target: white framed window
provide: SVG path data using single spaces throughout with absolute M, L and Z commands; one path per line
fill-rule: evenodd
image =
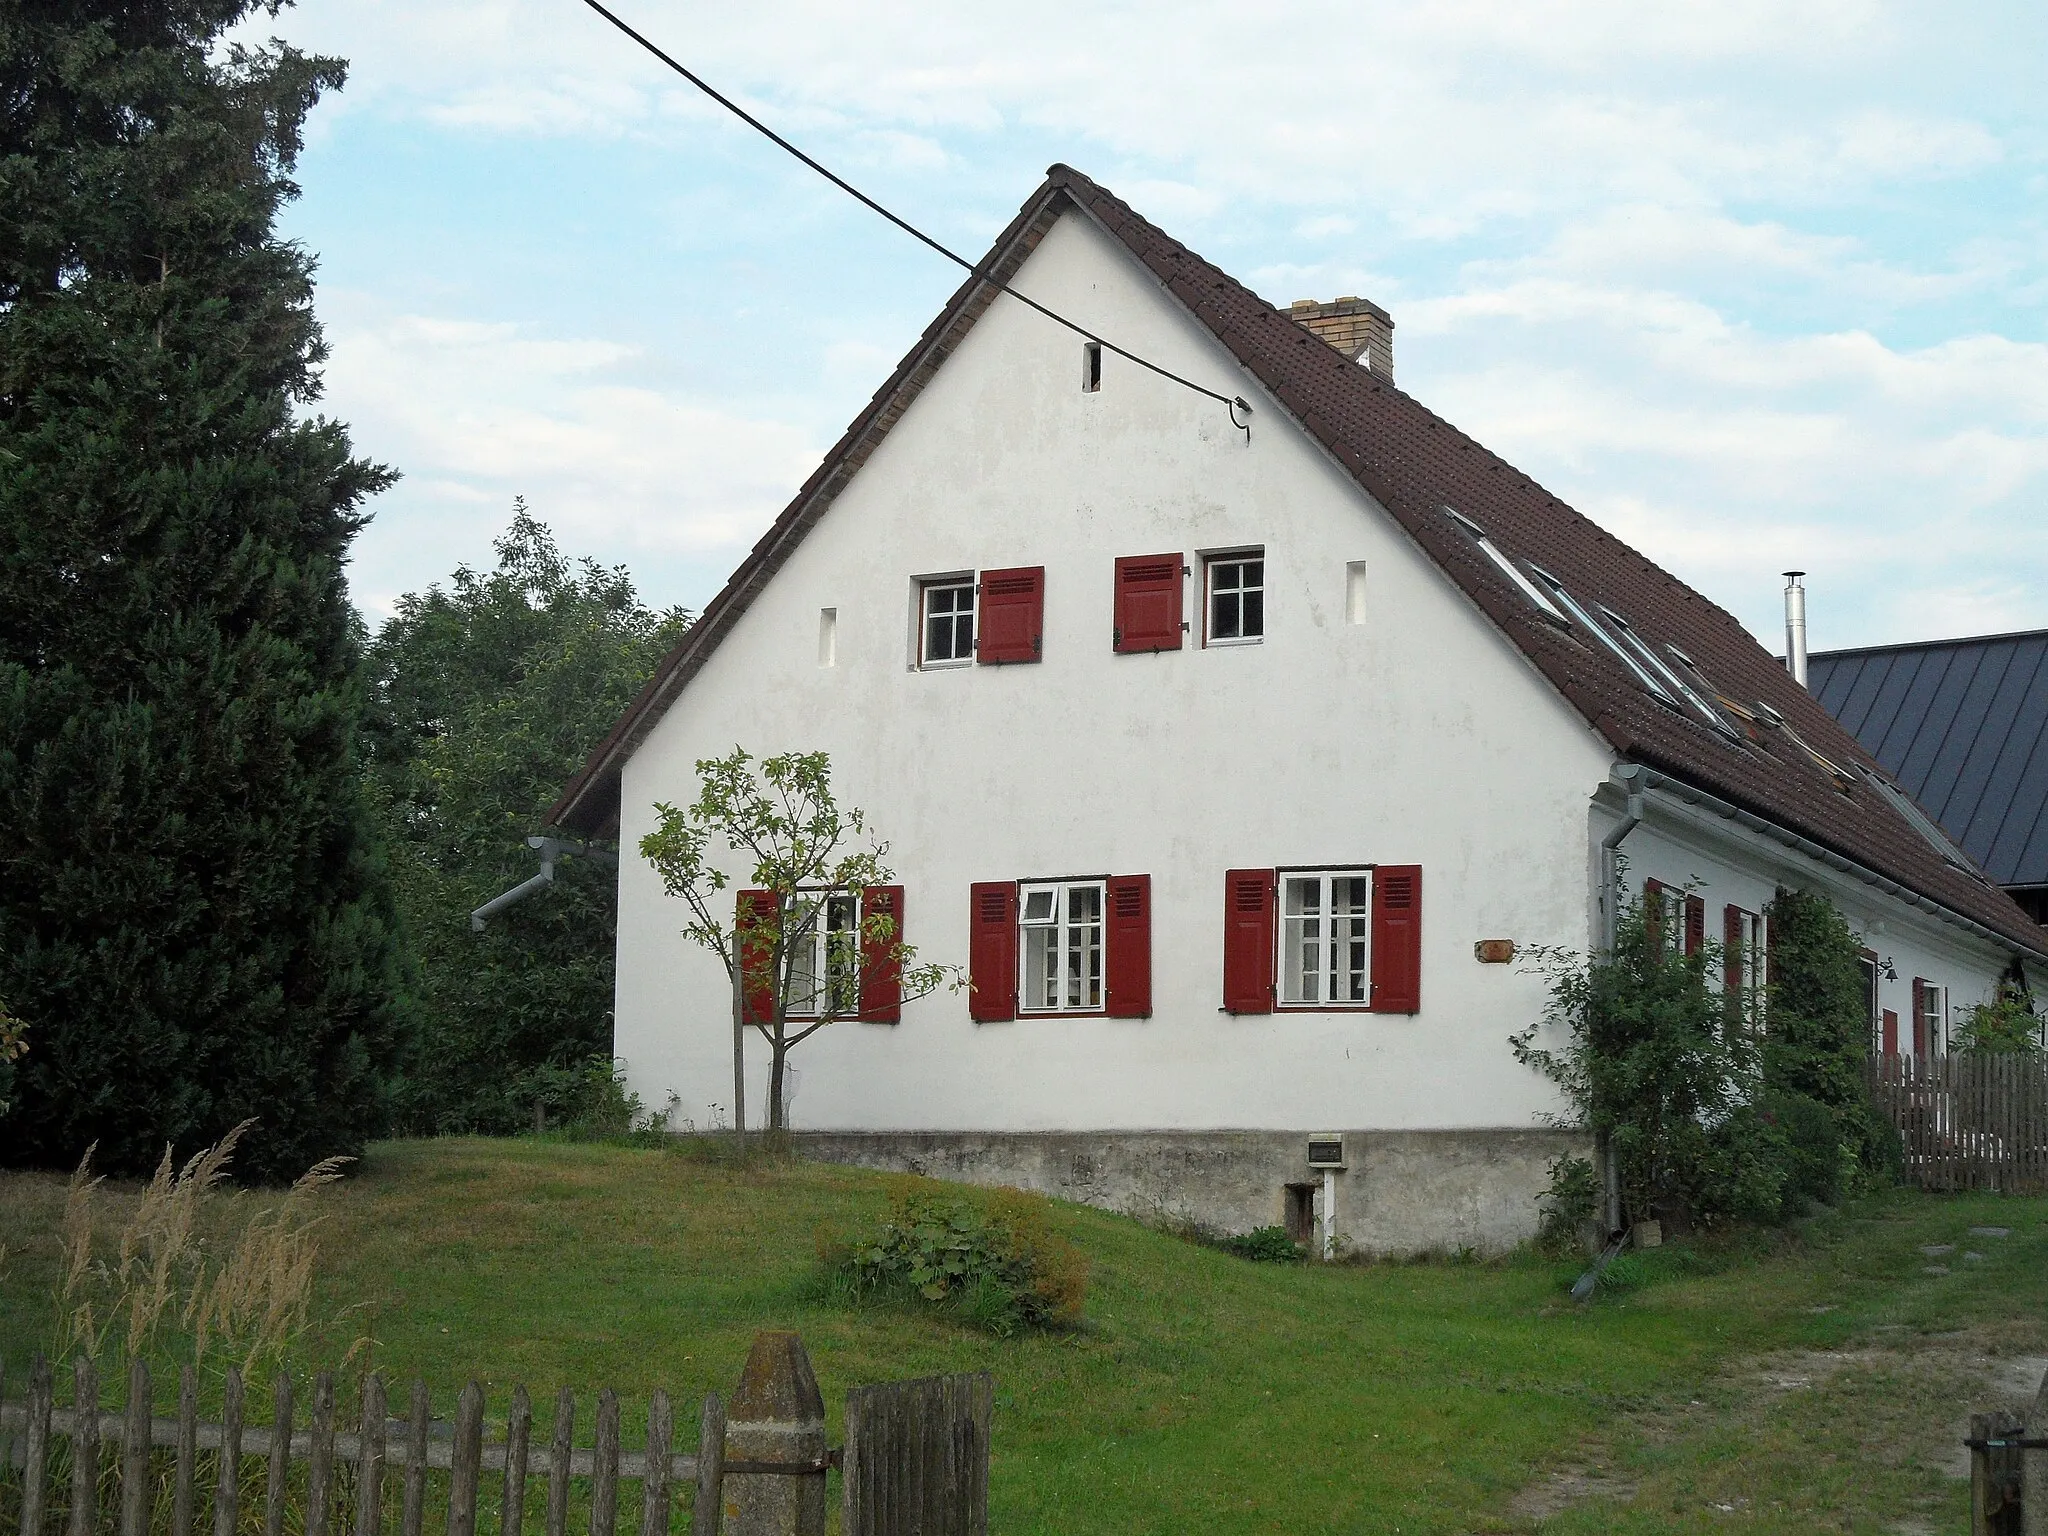
M 1022 936 L 1020 990 L 1021 1011 L 1026 1013 L 1095 1012 L 1103 1008 L 1104 912 L 1104 880 L 1022 884 L 1019 889 L 1019 921 Z
M 1919 988 L 1921 1012 L 1921 1037 L 1929 1056 L 1946 1054 L 1947 1045 L 1948 989 L 1944 986 L 1924 981 Z
M 1251 644 L 1262 640 L 1264 631 L 1264 562 L 1262 550 L 1247 550 L 1205 556 L 1206 615 L 1205 645 Z
M 851 891 L 799 892 L 799 901 L 819 900 L 810 932 L 792 938 L 789 960 L 790 992 L 787 1012 L 790 1016 L 813 1017 L 824 1014 L 853 1015 L 860 1011 L 860 973 L 861 945 L 859 897 Z
M 1371 1001 L 1371 872 L 1363 868 L 1314 871 L 1279 871 L 1279 1004 L 1283 1007 L 1365 1008 Z
M 928 668 L 971 665 L 974 659 L 975 625 L 975 583 L 972 575 L 925 580 L 918 585 L 919 624 L 918 666 Z
M 1765 1025 L 1768 941 L 1766 919 L 1760 914 L 1731 906 L 1726 938 L 1733 944 L 1734 953 L 1727 957 L 1726 972 L 1735 995 L 1735 1005 L 1740 1021 L 1753 1031 L 1761 1033 Z

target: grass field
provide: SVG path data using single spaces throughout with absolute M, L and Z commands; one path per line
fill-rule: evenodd
M 999 1381 L 991 1521 L 996 1532 L 1625 1532 L 1965 1530 L 1966 1490 L 1952 1472 L 1964 1415 L 2031 1391 L 2048 1354 L 2048 1199 L 1889 1196 L 1737 1249 L 1646 1254 L 1649 1284 L 1581 1310 L 1562 1294 L 1570 1271 L 1529 1256 L 1491 1264 L 1257 1266 L 1089 1209 L 1058 1207 L 1054 1224 L 1093 1257 L 1087 1328 L 1075 1335 L 998 1341 L 900 1309 L 835 1309 L 813 1284 L 815 1231 L 854 1225 L 886 1203 L 887 1180 L 852 1170 L 786 1162 L 737 1167 L 682 1153 L 540 1140 L 381 1144 L 325 1202 L 320 1310 L 357 1309 L 311 1348 L 334 1357 L 363 1334 L 388 1377 L 424 1376 L 440 1396 L 475 1374 L 498 1402 L 520 1380 L 541 1400 L 558 1386 L 613 1386 L 633 1404 L 661 1385 L 687 1405 L 732 1386 L 757 1328 L 800 1329 L 834 1414 L 848 1386 L 944 1370 L 989 1369 Z M 0 1346 L 13 1373 L 50 1333 L 62 1180 L 0 1174 L 0 1240 L 11 1249 L 0 1285 Z

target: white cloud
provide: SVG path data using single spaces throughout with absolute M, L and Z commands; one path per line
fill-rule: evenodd
M 377 313 L 375 306 L 338 295 L 329 299 L 331 356 L 326 372 L 330 399 L 345 401 L 358 452 L 404 467 L 408 477 L 374 504 L 375 520 L 355 551 L 357 600 L 379 613 L 408 585 L 418 585 L 423 547 L 431 580 L 487 550 L 515 494 L 522 494 L 569 548 L 645 570 L 681 563 L 714 580 L 736 562 L 818 460 L 818 447 L 788 422 L 745 414 L 615 377 L 636 355 L 633 349 L 602 340 L 544 338 L 515 325 Z

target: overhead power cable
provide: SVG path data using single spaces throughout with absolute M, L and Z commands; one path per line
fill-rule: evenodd
M 1225 395 L 1201 385 L 1120 346 L 989 275 L 984 264 L 973 263 L 875 200 L 789 141 L 677 60 L 597 0 L 582 0 L 593 11 L 697 89 L 799 161 L 874 212 L 932 250 L 1035 311 L 1106 350 L 1198 394 L 1225 404 L 1232 412 L 1232 421 L 1249 435 L 1249 417 L 1253 408 L 1244 398 Z M 1244 411 L 1247 422 L 1237 422 L 1236 412 Z

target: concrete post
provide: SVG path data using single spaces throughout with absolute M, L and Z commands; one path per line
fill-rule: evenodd
M 724 1477 L 724 1536 L 824 1536 L 826 1528 L 826 1426 L 822 1396 L 802 1342 L 795 1332 L 771 1331 L 758 1333 L 727 1415 L 725 1460 L 771 1462 L 819 1469 L 803 1475 L 726 1473 Z

